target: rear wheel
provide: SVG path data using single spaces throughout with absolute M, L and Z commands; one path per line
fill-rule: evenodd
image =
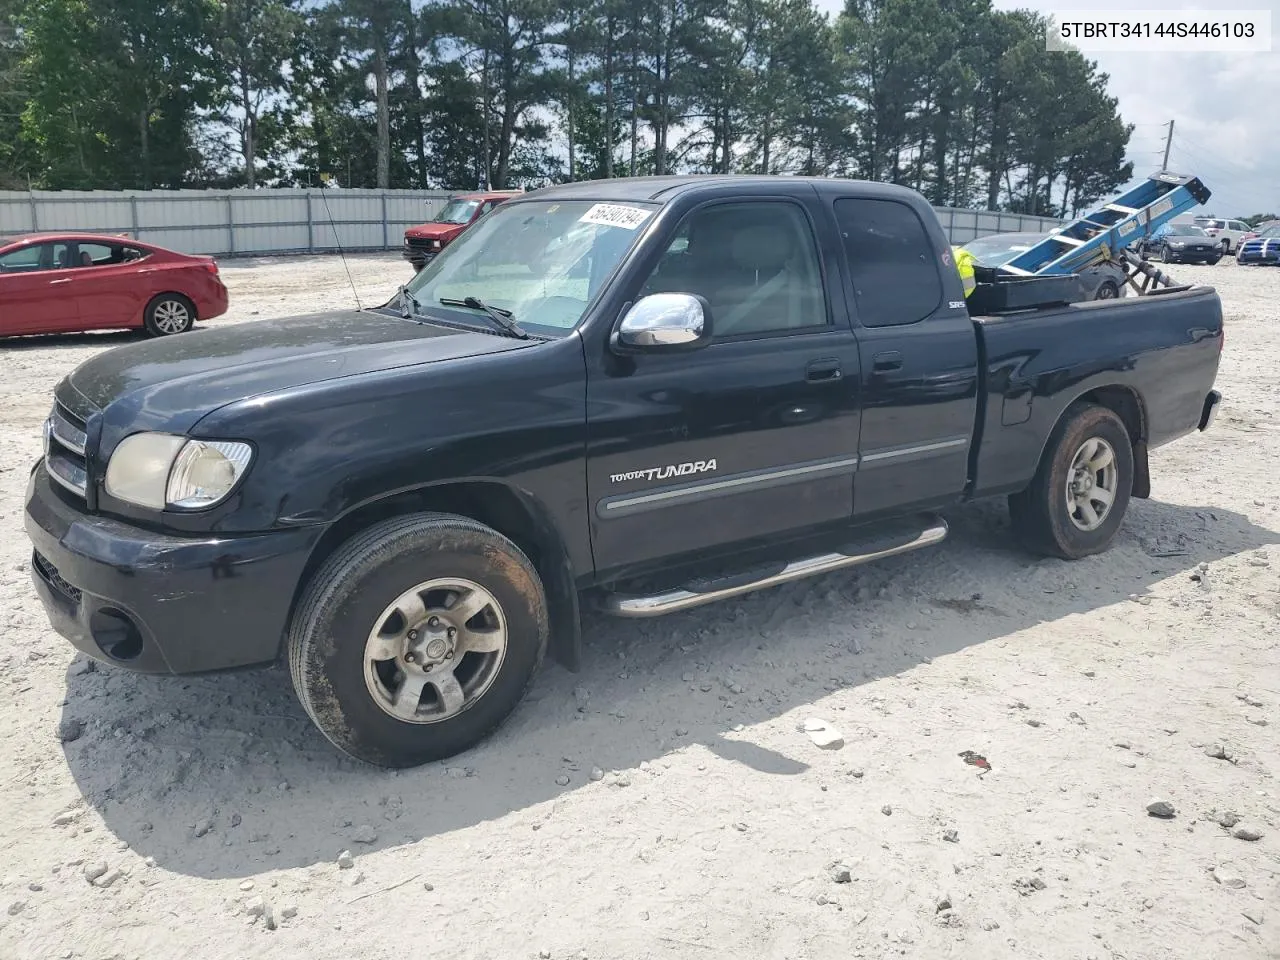
M 1109 281 L 1102 284 L 1096 292 L 1095 299 L 1101 300 L 1118 298 L 1119 292 L 1117 285 Z
M 1052 435 L 1036 474 L 1028 488 L 1008 498 L 1014 533 L 1032 550 L 1065 559 L 1077 559 L 1103 551 L 1111 545 L 1122 523 L 1132 489 L 1134 467 L 1131 440 L 1122 421 L 1113 411 L 1094 404 L 1080 403 L 1070 408 Z
M 144 325 L 149 334 L 156 337 L 167 336 L 189 331 L 195 323 L 196 311 L 193 303 L 181 294 L 168 293 L 157 296 L 149 303 L 144 312 Z
M 407 767 L 452 756 L 479 743 L 505 721 L 523 697 L 545 654 L 549 630 L 545 593 L 532 563 L 514 543 L 490 528 L 462 516 L 417 514 L 382 522 L 352 539 L 329 558 L 308 584 L 289 630 L 288 649 L 294 687 L 305 710 L 328 740 L 353 758 L 388 767 Z

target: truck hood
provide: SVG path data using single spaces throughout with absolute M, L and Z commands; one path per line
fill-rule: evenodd
M 345 310 L 201 330 L 109 349 L 79 366 L 57 386 L 57 398 L 82 420 L 110 407 L 109 421 L 135 424 L 137 429 L 185 430 L 205 414 L 229 402 L 322 381 L 414 365 L 519 349 L 537 343 L 407 320 L 376 310 Z
M 406 236 L 422 239 L 444 239 L 452 236 L 462 231 L 466 224 L 437 223 L 427 223 L 408 228 L 405 232 Z

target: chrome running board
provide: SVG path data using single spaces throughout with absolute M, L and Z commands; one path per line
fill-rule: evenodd
M 735 574 L 691 583 L 666 591 L 649 595 L 613 593 L 604 597 L 604 611 L 618 616 L 630 618 L 648 618 L 688 609 L 736 596 L 935 545 L 946 538 L 949 525 L 939 516 L 928 516 L 904 523 L 900 521 L 889 528 L 879 527 L 864 539 L 828 552 L 786 562 L 782 561 Z

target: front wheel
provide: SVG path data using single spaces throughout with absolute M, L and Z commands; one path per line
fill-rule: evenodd
M 546 652 L 549 629 L 545 591 L 531 562 L 515 544 L 491 528 L 462 516 L 421 513 L 385 521 L 354 537 L 326 561 L 307 586 L 291 624 L 287 645 L 294 688 L 306 712 L 328 740 L 348 755 L 381 767 L 408 767 L 453 756 L 484 740 L 510 715 L 524 695 Z
M 144 326 L 149 334 L 156 337 L 172 335 L 189 331 L 194 324 L 196 317 L 196 309 L 189 299 L 179 294 L 163 294 L 151 300 L 144 312 Z
M 1053 432 L 1031 486 L 1008 499 L 1014 532 L 1025 545 L 1037 552 L 1066 559 L 1077 559 L 1107 550 L 1120 528 L 1131 494 L 1134 470 L 1131 440 L 1123 423 L 1112 410 L 1093 404 L 1075 404 Z
M 1109 281 L 1102 284 L 1096 292 L 1095 299 L 1101 300 L 1118 298 L 1119 292 L 1117 285 Z
M 1160 248 L 1159 255 L 1159 259 L 1161 263 L 1169 264 L 1173 262 L 1171 254 L 1167 246 Z

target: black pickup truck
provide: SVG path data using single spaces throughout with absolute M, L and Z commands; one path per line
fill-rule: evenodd
M 494 730 L 515 708 L 546 654 L 577 670 L 581 604 L 591 602 L 624 617 L 649 617 L 938 543 L 949 529 L 936 511 L 970 499 L 1006 495 L 1017 532 L 1032 550 L 1069 559 L 1104 551 L 1116 535 L 1130 498 L 1148 496 L 1148 450 L 1209 425 L 1220 400 L 1213 388 L 1224 337 L 1220 299 L 1211 287 L 1185 287 L 1126 300 L 1042 305 L 972 316 L 947 239 L 926 200 L 906 188 L 836 179 L 702 176 L 624 179 L 544 188 L 507 202 L 457 240 L 383 306 L 237 325 L 111 349 L 82 364 L 57 385 L 42 458 L 33 466 L 24 510 L 35 584 L 55 629 L 91 658 L 140 672 L 180 674 L 289 662 L 299 700 L 326 737 L 345 753 L 381 765 L 408 766 L 462 752 Z

